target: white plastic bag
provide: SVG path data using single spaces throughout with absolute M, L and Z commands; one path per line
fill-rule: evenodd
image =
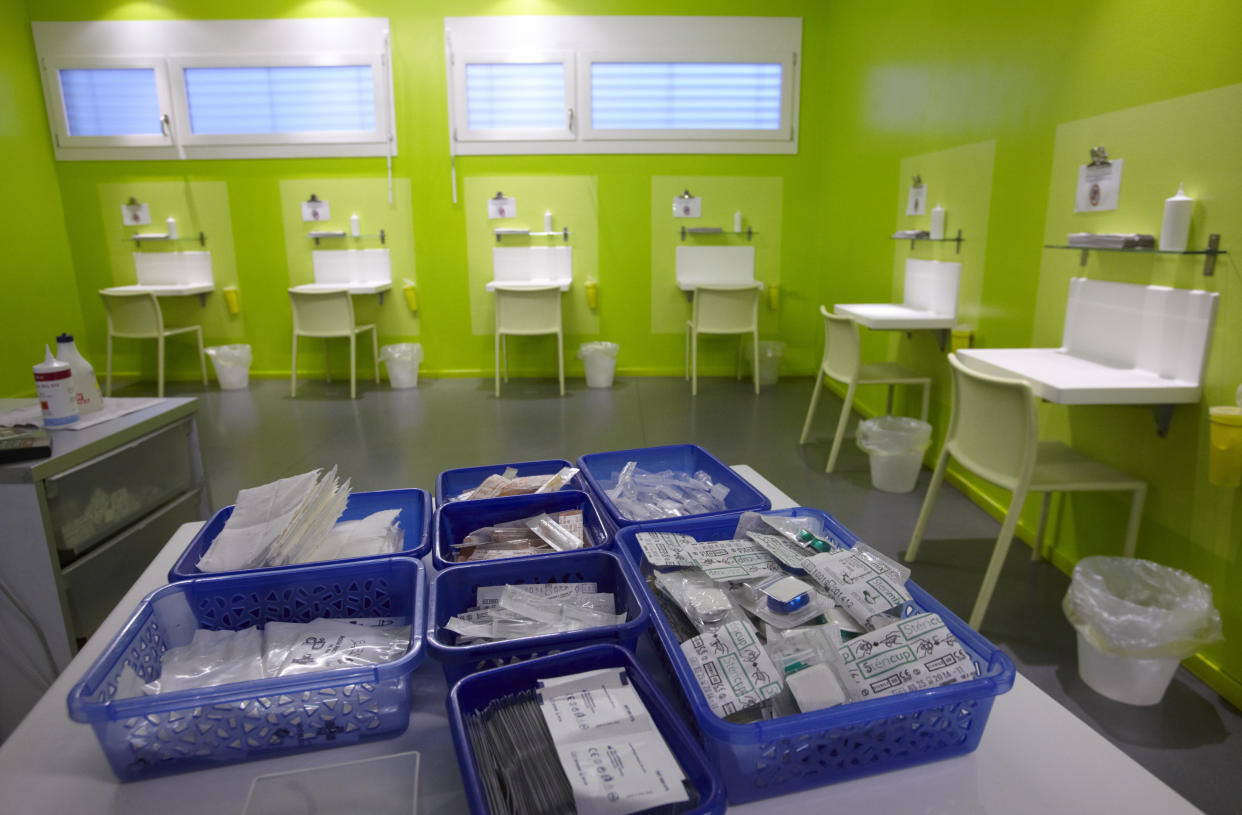
M 1107 654 L 1137 659 L 1186 658 L 1205 645 L 1223 639 L 1220 615 L 1213 603 L 1211 587 L 1183 571 L 1145 560 L 1121 557 L 1092 556 L 1082 559 L 1074 568 L 1071 584 L 1063 603 L 1064 612 L 1069 620 L 1088 642 Z

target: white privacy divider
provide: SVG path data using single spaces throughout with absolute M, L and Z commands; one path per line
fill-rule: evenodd
M 498 286 L 510 288 L 559 286 L 562 291 L 568 291 L 573 279 L 572 259 L 572 247 L 566 246 L 545 247 L 493 247 L 493 280 L 485 285 L 490 292 Z
M 315 284 L 326 285 L 339 285 L 343 287 L 368 286 L 391 286 L 391 265 L 389 249 L 365 249 L 361 250 L 312 250 L 313 277 Z
M 719 247 L 677 246 L 676 251 L 676 278 L 678 287 L 684 291 L 689 291 L 700 285 L 745 285 L 754 283 L 755 250 L 753 246 Z
M 1013 349 L 977 349 L 957 351 L 965 364 L 990 374 L 1026 378 L 1040 398 L 1067 404 L 1168 404 L 1200 401 L 1206 360 L 1209 350 L 1219 295 L 1213 292 L 1072 278 L 1061 348 Z
M 214 287 L 210 251 L 193 251 L 191 252 L 133 252 L 138 287 L 163 287 L 200 286 Z

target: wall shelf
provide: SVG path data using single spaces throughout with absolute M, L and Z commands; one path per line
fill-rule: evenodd
M 306 237 L 314 240 L 316 246 L 320 245 L 320 239 L 332 238 L 334 239 L 351 237 L 345 230 L 313 230 L 307 233 Z M 381 244 L 386 244 L 386 231 L 382 229 L 376 234 L 363 234 L 352 236 L 359 239 L 366 238 L 378 238 Z
M 1207 248 L 1199 250 L 1191 250 L 1173 251 L 1147 247 L 1089 247 L 1074 245 L 1059 245 L 1045 244 L 1043 248 L 1081 251 L 1080 266 L 1086 266 L 1090 251 L 1157 255 L 1204 255 L 1203 275 L 1212 276 L 1214 272 L 1217 256 L 1229 253 L 1219 248 L 1220 242 L 1220 234 L 1214 233 L 1209 236 Z
M 684 243 L 688 235 L 696 235 L 745 234 L 747 241 L 753 240 L 754 229 L 748 226 L 744 233 L 739 232 L 735 232 L 726 233 L 724 229 L 720 227 L 688 227 L 682 226 L 680 230 L 681 239 Z
M 956 244 L 955 250 L 955 254 L 960 254 L 961 249 L 961 245 L 964 239 L 962 235 L 962 230 L 958 229 L 955 237 L 942 238 L 938 239 L 929 236 L 925 237 L 921 236 L 909 236 L 895 235 L 891 236 L 891 240 L 910 240 L 910 249 L 914 249 L 916 242 L 951 242 Z
M 167 233 L 135 233 L 123 239 L 122 242 L 126 243 L 133 241 L 136 247 L 140 248 L 143 242 L 164 242 L 197 241 L 200 245 L 205 247 L 205 234 L 200 231 L 197 236 L 171 238 Z
M 570 231 L 567 227 L 557 231 L 547 231 L 533 232 L 528 229 L 514 228 L 498 228 L 493 230 L 498 244 L 500 243 L 503 237 L 562 237 L 563 241 L 567 244 L 570 235 Z

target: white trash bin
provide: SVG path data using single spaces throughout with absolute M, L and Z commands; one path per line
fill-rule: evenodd
M 381 347 L 380 357 L 384 362 L 387 369 L 391 387 L 395 389 L 417 388 L 419 367 L 424 355 L 421 343 L 401 343 Z
M 613 384 L 617 354 L 619 350 L 619 344 L 610 342 L 593 342 L 582 344 L 579 348 L 577 356 L 583 361 L 587 386 L 593 388 L 610 388 Z
M 784 343 L 776 341 L 759 341 L 759 357 L 758 380 L 760 386 L 768 386 L 777 384 L 779 380 L 779 370 L 786 347 Z M 753 344 L 744 342 L 744 356 L 753 366 Z
M 252 360 L 252 350 L 250 345 L 242 344 L 206 347 L 205 352 L 211 359 L 221 390 L 242 390 L 248 388 L 249 371 Z
M 907 493 L 912 491 L 916 484 L 924 452 L 930 445 L 931 425 L 918 419 L 896 416 L 881 416 L 862 422 L 859 427 L 857 440 L 859 447 L 869 454 L 873 488 L 894 493 Z
M 1221 618 L 1213 603 L 1211 588 L 1184 571 L 1136 558 L 1092 556 L 1077 562 L 1062 608 L 1078 633 L 1079 675 L 1090 688 L 1114 701 L 1141 706 L 1157 704 L 1162 699 L 1180 662 L 1205 645 L 1222 639 Z

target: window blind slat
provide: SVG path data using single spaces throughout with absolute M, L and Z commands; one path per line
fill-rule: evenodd
M 104 136 L 159 135 L 161 114 L 156 86 L 155 70 L 151 68 L 120 69 L 63 69 L 58 71 L 69 136 Z
M 375 131 L 376 124 L 372 70 L 370 65 L 347 66 L 233 67 L 185 68 L 184 75 L 191 130 L 195 134 L 257 134 L 344 131 Z
M 565 105 L 565 71 L 562 63 L 505 63 L 501 64 L 468 64 L 465 69 L 466 81 L 467 124 L 470 130 L 539 129 L 562 129 L 566 126 Z
M 781 128 L 782 106 L 782 66 L 778 63 L 594 63 L 591 67 L 591 114 L 593 130 L 777 130 Z

